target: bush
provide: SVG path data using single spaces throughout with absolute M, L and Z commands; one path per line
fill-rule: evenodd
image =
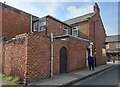
M 17 76 L 13 78 L 11 82 L 16 83 L 14 84 L 19 84 L 20 78 Z
M 0 77 L 4 78 L 6 76 L 2 73 L 0 73 Z
M 13 76 L 8 76 L 10 77 L 6 77 L 6 80 L 11 81 L 13 80 Z

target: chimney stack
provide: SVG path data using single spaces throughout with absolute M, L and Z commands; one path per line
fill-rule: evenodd
M 98 5 L 99 4 L 95 3 L 94 8 L 94 13 L 98 13 L 99 15 L 100 10 Z

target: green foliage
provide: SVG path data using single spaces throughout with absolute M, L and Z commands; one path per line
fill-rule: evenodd
M 19 84 L 20 78 L 18 76 L 12 77 L 14 76 L 6 76 L 2 73 L 0 71 L 0 77 L 5 78 L 7 80 L 16 84 Z
M 4 78 L 6 76 L 2 73 L 0 73 L 0 77 Z
M 6 77 L 6 80 L 11 81 L 13 80 L 13 76 L 8 76 L 10 77 Z
M 13 78 L 11 82 L 16 83 L 14 84 L 19 84 L 20 78 L 17 76 Z

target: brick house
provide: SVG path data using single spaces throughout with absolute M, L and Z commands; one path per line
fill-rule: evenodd
M 107 36 L 106 39 L 106 48 L 107 52 L 106 50 L 107 54 L 108 55 L 112 57 L 116 56 L 120 56 L 120 40 L 117 38 L 120 38 L 120 35 L 115 35 L 111 36 Z
M 20 77 L 22 81 L 29 82 L 34 80 L 47 78 L 51 76 L 57 75 L 77 70 L 84 68 L 88 66 L 87 61 L 87 57 L 89 53 L 93 53 L 88 50 L 88 49 L 90 45 L 90 42 L 94 42 L 93 37 L 93 30 L 94 30 L 92 21 L 96 19 L 100 20 L 99 21 L 97 25 L 96 23 L 96 27 L 100 27 L 96 31 L 96 38 L 95 37 L 96 42 L 96 56 L 97 65 L 101 64 L 105 64 L 104 57 L 102 57 L 102 48 L 104 48 L 104 39 L 105 33 L 100 16 L 96 11 L 95 9 L 95 13 L 86 21 L 83 21 L 83 25 L 79 26 L 79 28 L 76 28 L 76 26 L 61 21 L 49 15 L 42 18 L 38 18 L 29 14 L 4 4 L 2 4 L 2 15 L 3 13 L 2 22 L 3 26 L 2 27 L 3 32 L 2 37 L 6 37 L 10 39 L 8 39 L 0 43 L 0 44 L 2 48 L 2 52 L 0 52 L 2 61 L 3 72 L 7 75 L 11 75 L 15 76 L 16 75 Z M 86 29 L 87 34 L 81 30 L 82 28 L 87 29 L 88 29 L 88 33 Z M 19 21 L 15 22 L 15 19 L 11 19 L 11 17 L 18 18 Z M 102 37 L 103 38 L 99 38 L 101 37 L 99 33 L 101 33 Z M 96 40 L 96 39 L 100 39 L 102 41 Z M 10 26 L 8 31 L 8 27 L 5 26 Z M 9 23 L 6 22 L 8 21 Z M 81 21 L 80 24 L 82 23 Z M 17 26 L 12 26 L 15 25 Z M 98 46 L 99 43 L 99 48 Z
M 2 17 L 2 21 L 1 25 L 2 23 L 2 27 L 1 31 L 2 29 L 2 34 L 1 33 L 0 35 L 6 39 L 9 39 L 15 37 L 15 35 L 21 34 L 24 33 L 30 32 L 31 23 L 31 19 L 34 20 L 37 18 L 39 18 L 30 14 L 15 8 L 8 5 L 4 4 L 0 2 L 0 9 Z
M 96 64 L 94 65 L 98 65 L 105 64 L 105 56 L 103 56 L 105 49 L 105 41 L 106 35 L 103 23 L 102 24 L 102 20 L 100 16 L 100 9 L 97 3 L 95 3 L 94 7 L 94 11 L 95 12 L 91 13 L 81 16 L 71 19 L 64 21 L 66 23 L 72 26 L 73 27 L 74 27 L 89 37 L 87 38 L 93 42 L 93 54 L 95 58 Z M 78 34 L 79 37 L 81 34 Z

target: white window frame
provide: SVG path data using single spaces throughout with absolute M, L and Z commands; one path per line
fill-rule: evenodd
M 45 23 L 45 25 L 43 26 L 40 25 L 40 21 L 41 22 L 44 20 L 39 21 L 38 33 L 39 32 L 46 30 L 46 28 L 43 30 L 40 29 L 40 27 L 42 27 L 46 26 L 46 19 L 44 19 Z
M 34 28 L 34 32 L 36 32 L 38 29 L 38 23 L 36 22 L 34 23 L 33 24 Z
M 116 48 L 120 48 L 120 42 L 116 42 Z
M 106 44 L 106 49 L 109 49 L 109 44 L 110 43 Z
M 67 33 L 63 35 L 68 35 L 68 28 L 65 28 L 62 30 L 67 32 Z M 63 31 L 63 33 L 64 33 L 64 32 Z
M 72 36 L 77 37 L 78 35 L 78 27 L 74 27 L 73 26 L 72 31 Z M 75 34 L 73 32 L 75 31 L 73 30 L 77 30 L 77 35 L 74 36 L 73 34 Z M 73 29 L 75 28 L 77 29 Z

